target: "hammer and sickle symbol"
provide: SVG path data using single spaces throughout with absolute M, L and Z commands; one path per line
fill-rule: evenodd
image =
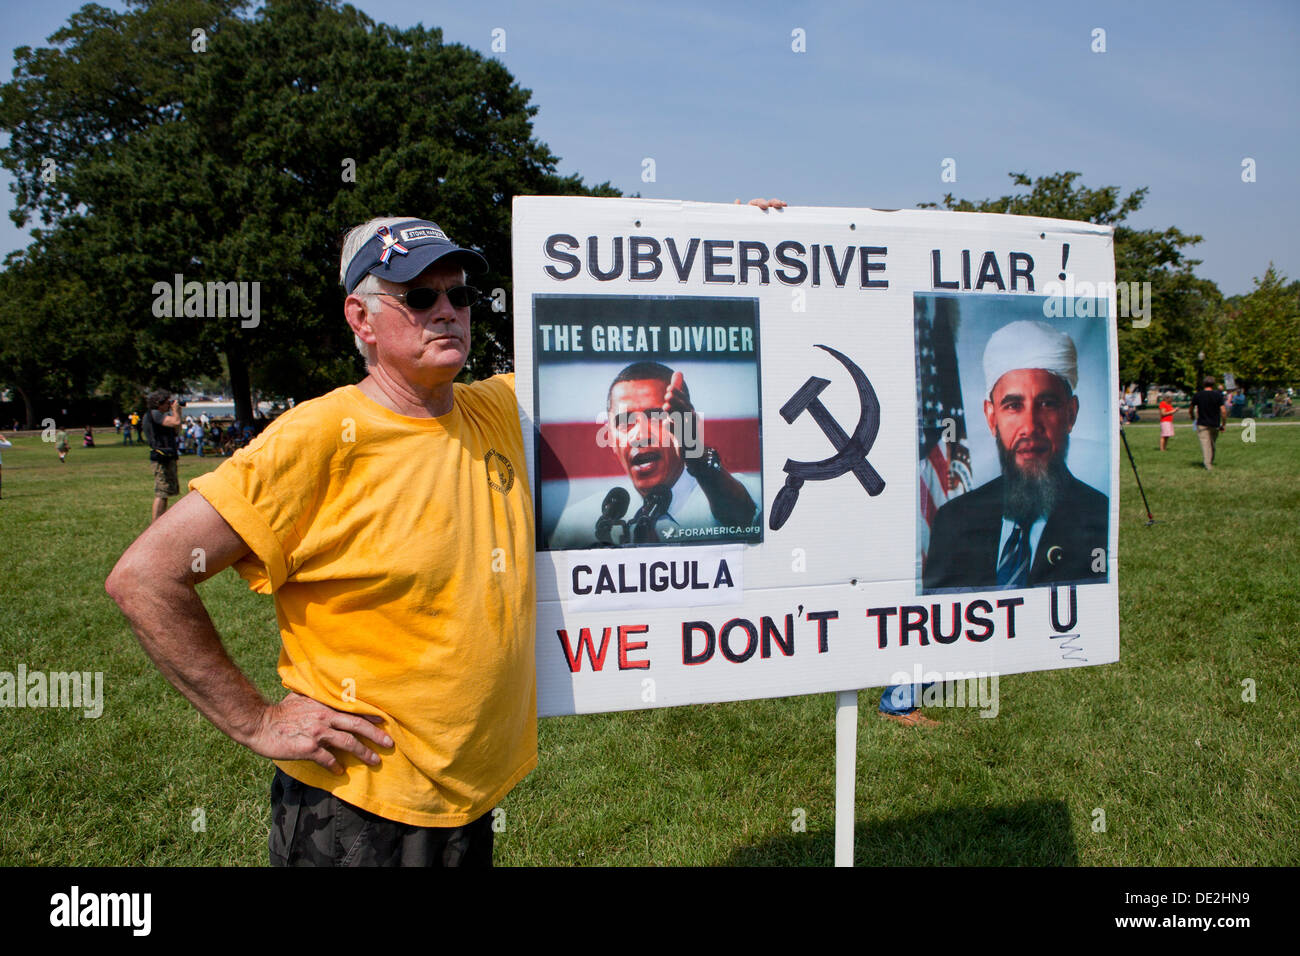
M 825 345 L 817 345 L 845 366 L 857 386 L 862 413 L 851 437 L 846 433 L 820 400 L 820 393 L 831 383 L 825 379 L 811 376 L 780 410 L 781 416 L 791 425 L 804 410 L 808 411 L 836 450 L 835 454 L 821 461 L 803 462 L 787 459 L 783 469 L 787 474 L 785 485 L 777 494 L 770 515 L 770 530 L 780 530 L 798 502 L 800 489 L 806 480 L 828 480 L 852 472 L 869 495 L 876 496 L 884 490 L 885 482 L 865 457 L 874 443 L 879 429 L 880 411 L 878 399 L 869 380 L 859 367 L 839 351 Z

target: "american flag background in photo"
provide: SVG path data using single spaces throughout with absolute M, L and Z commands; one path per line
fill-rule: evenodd
M 918 530 L 922 560 L 928 552 L 929 533 L 935 514 L 944 503 L 976 486 L 972 470 L 955 343 L 959 319 L 957 303 L 951 298 L 918 295 L 914 298 L 918 404 L 917 422 L 919 457 L 918 479 L 919 509 Z

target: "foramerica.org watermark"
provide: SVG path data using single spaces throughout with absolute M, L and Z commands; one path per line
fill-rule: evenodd
M 761 532 L 761 525 L 737 526 L 719 526 L 706 527 L 665 527 L 660 532 L 664 540 L 673 539 L 723 537 L 739 535 L 753 535 Z
M 920 685 L 921 689 L 916 695 L 914 702 L 916 707 L 968 707 L 980 709 L 979 716 L 983 718 L 995 718 L 999 711 L 999 674 L 995 672 L 945 672 L 923 671 L 918 663 L 911 673 L 900 671 L 894 673 L 891 678 L 891 686 Z
M 81 709 L 85 718 L 96 719 L 103 714 L 103 672 L 58 672 L 28 671 L 25 664 L 19 664 L 16 672 L 0 671 L 0 707 L 15 708 L 62 708 Z
M 260 323 L 260 281 L 205 282 L 185 281 L 183 274 L 175 274 L 171 283 L 160 281 L 153 284 L 152 291 L 154 296 L 153 313 L 156 317 L 181 317 L 214 318 L 239 317 L 241 328 L 256 328 Z
M 151 931 L 151 894 L 147 892 L 97 893 L 83 893 L 78 885 L 72 885 L 69 892 L 53 894 L 50 899 L 51 911 L 49 919 L 51 926 L 71 928 L 84 927 L 130 927 L 134 936 L 148 936 Z

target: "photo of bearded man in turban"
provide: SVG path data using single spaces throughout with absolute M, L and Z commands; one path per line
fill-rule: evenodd
M 922 575 L 924 593 L 955 589 L 1027 588 L 1055 584 L 1102 582 L 1107 578 L 1107 560 L 1109 504 L 1107 496 L 1073 476 L 1066 465 L 1069 437 L 1079 413 L 1077 349 L 1070 336 L 1045 322 L 1021 320 L 1002 326 L 991 335 L 982 356 L 986 397 L 983 403 L 984 416 L 997 447 L 1002 474 L 982 486 L 948 501 L 936 512 Z

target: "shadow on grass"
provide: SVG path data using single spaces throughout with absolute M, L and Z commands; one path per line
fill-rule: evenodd
M 857 825 L 855 836 L 855 865 L 868 867 L 901 866 L 1078 866 L 1078 855 L 1066 805 L 1060 801 L 1037 801 L 984 808 L 961 807 Z M 749 866 L 832 865 L 834 857 L 834 831 L 795 833 L 735 851 L 720 865 Z

